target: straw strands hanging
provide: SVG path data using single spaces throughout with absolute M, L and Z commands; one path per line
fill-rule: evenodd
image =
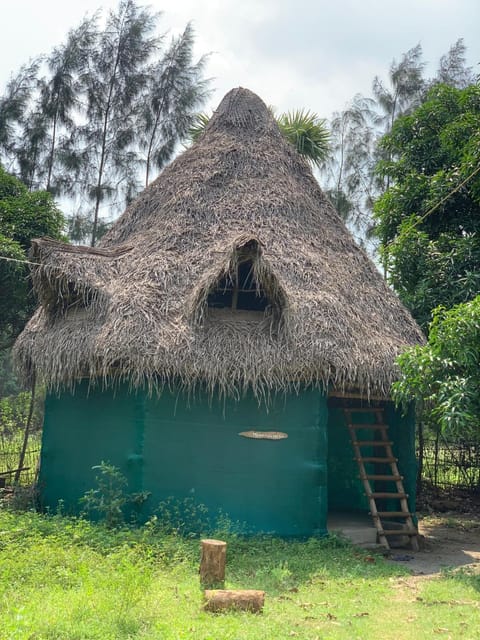
M 297 389 L 304 385 L 354 387 L 365 393 L 386 394 L 397 373 L 394 358 L 407 346 L 424 342 L 421 331 L 361 248 L 356 244 L 316 182 L 309 167 L 282 136 L 266 105 L 253 93 L 239 87 L 226 95 L 200 139 L 181 155 L 130 205 L 95 250 L 41 239 L 33 243 L 33 281 L 41 306 L 16 343 L 16 359 L 27 377 L 33 366 L 51 388 L 72 387 L 81 376 L 110 385 L 119 380 L 160 389 L 165 384 L 178 384 L 191 389 L 199 386 L 238 397 L 250 386 L 259 397 L 267 397 L 272 391 Z M 262 313 L 238 309 L 209 309 L 208 298 L 245 258 L 251 262 L 255 285 L 270 303 Z

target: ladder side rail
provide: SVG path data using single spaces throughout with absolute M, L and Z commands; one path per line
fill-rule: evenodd
M 368 480 L 363 457 L 356 436 L 355 430 L 352 426 L 352 420 L 351 411 L 345 410 L 349 432 L 355 455 L 356 460 L 359 468 L 361 480 L 365 490 L 369 504 L 370 512 L 378 534 L 380 544 L 389 549 L 390 547 L 386 536 L 384 535 L 383 526 L 379 517 L 376 503 L 369 480 Z
M 405 514 L 405 525 L 408 532 L 412 534 L 418 534 L 418 530 L 413 521 L 408 503 L 408 498 L 404 497 L 406 494 L 403 482 L 403 478 L 394 480 L 399 497 L 400 507 L 403 514 Z M 383 427 L 379 428 L 381 438 L 384 443 L 387 456 L 393 460 L 390 464 L 392 475 L 398 478 L 400 475 L 396 458 L 394 458 L 392 447 L 392 441 L 389 440 L 387 432 L 388 426 L 385 425 L 383 412 L 376 412 L 377 423 L 383 423 Z M 418 540 L 416 536 L 411 536 L 411 545 L 413 550 L 418 550 Z

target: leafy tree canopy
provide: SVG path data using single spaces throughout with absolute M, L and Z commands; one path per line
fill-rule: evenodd
M 104 215 L 109 208 L 113 211 L 129 202 L 139 191 L 141 183 L 148 184 L 173 157 L 179 143 L 185 136 L 198 109 L 209 94 L 209 81 L 203 78 L 206 57 L 194 60 L 194 34 L 191 25 L 168 43 L 165 34 L 158 34 L 159 15 L 135 0 L 119 0 L 117 7 L 109 11 L 102 22 L 99 12 L 68 33 L 65 40 L 45 56 L 39 57 L 12 77 L 0 99 L 0 161 L 32 190 L 44 188 L 57 196 L 66 196 L 74 201 L 77 214 L 71 226 L 82 227 L 78 235 L 84 236 L 90 227 L 90 241 L 93 246 L 101 235 Z
M 480 292 L 480 86 L 476 84 L 462 90 L 438 84 L 431 89 L 425 102 L 411 114 L 397 119 L 390 134 L 385 135 L 380 144 L 390 159 L 377 163 L 377 173 L 390 179 L 390 186 L 375 204 L 374 213 L 376 225 L 375 232 L 381 242 L 381 255 L 391 283 L 425 330 L 431 319 L 431 310 L 441 304 L 447 307 L 470 300 Z
M 431 409 L 428 414 L 438 428 L 449 436 L 480 437 L 480 295 L 469 302 L 458 305 L 448 311 L 441 307 L 435 310 L 429 336 L 429 340 L 426 346 L 412 348 L 400 356 L 399 363 L 402 374 L 400 380 L 393 385 L 394 398 L 401 401 L 417 400 Z
M 31 239 L 45 235 L 60 238 L 64 222 L 63 216 L 56 206 L 50 194 L 46 192 L 29 192 L 23 183 L 0 168 L 0 350 L 11 344 L 33 312 L 35 303 L 28 280 L 28 268 L 22 261 L 26 260 Z
M 391 178 L 388 174 L 375 172 L 375 167 L 380 160 L 391 162 L 393 157 L 389 148 L 378 144 L 382 137 L 390 132 L 397 118 L 411 113 L 428 98 L 428 90 L 442 83 L 461 90 L 475 83 L 474 71 L 466 64 L 466 49 L 463 39 L 458 39 L 440 60 L 436 75 L 432 78 L 426 78 L 422 47 L 418 45 L 410 49 L 397 60 L 392 61 L 386 78 L 374 77 L 371 98 L 356 95 L 343 111 L 334 113 L 330 121 L 332 152 L 322 169 L 325 191 L 360 242 L 368 238 L 368 244 L 372 249 L 372 209 L 374 201 L 391 186 Z

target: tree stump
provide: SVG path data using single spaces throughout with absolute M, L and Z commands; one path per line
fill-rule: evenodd
M 201 559 L 199 572 L 200 574 L 200 581 L 203 586 L 210 587 L 219 587 L 223 586 L 225 578 L 226 550 L 227 542 L 211 539 L 201 540 Z
M 265 596 L 265 592 L 258 590 L 220 590 L 205 590 L 205 597 L 206 601 L 204 605 L 204 610 L 208 612 L 219 612 L 233 609 L 258 613 L 263 609 Z

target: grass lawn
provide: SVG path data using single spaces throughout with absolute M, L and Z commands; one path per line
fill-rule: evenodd
M 447 573 L 436 579 L 416 581 L 401 567 L 359 551 L 337 539 L 310 540 L 303 543 L 267 538 L 244 539 L 222 534 L 227 541 L 227 588 L 255 588 L 267 591 L 263 614 L 232 613 L 215 615 L 202 612 L 202 594 L 198 581 L 199 542 L 163 533 L 152 525 L 137 529 L 125 528 L 113 531 L 81 519 L 42 515 L 31 512 L 14 512 L 5 509 L 0 512 L 0 640 L 81 639 L 117 640 L 126 638 L 215 640 L 316 639 L 374 639 L 389 640 L 447 638 L 468 640 L 480 637 L 480 577 L 464 571 Z

